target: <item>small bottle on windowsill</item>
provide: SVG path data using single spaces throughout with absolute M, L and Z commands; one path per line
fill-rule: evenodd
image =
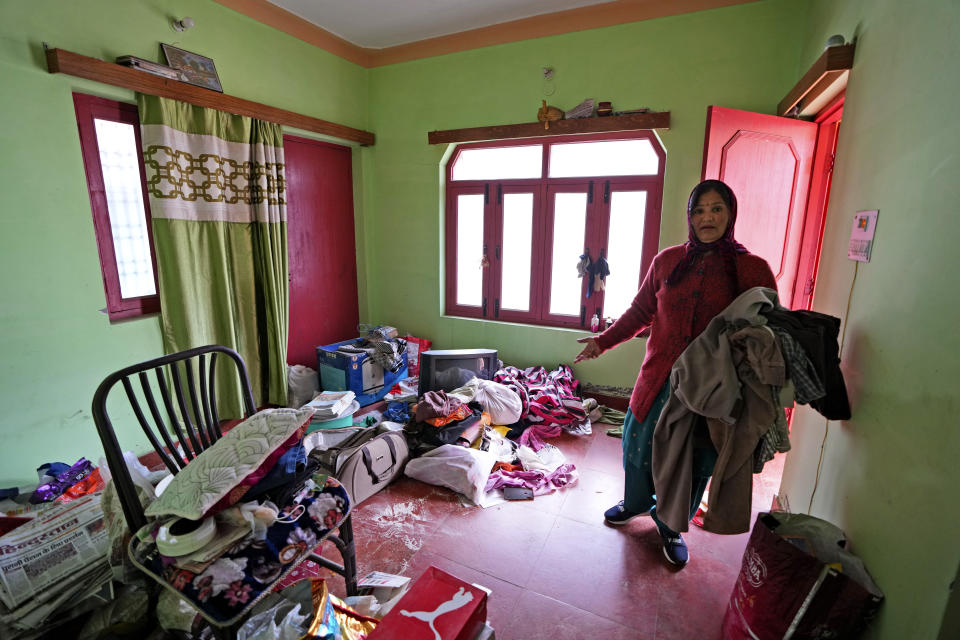
M 597 332 L 599 328 L 600 322 L 599 313 L 595 312 L 594 316 L 591 319 L 590 328 L 592 332 Z

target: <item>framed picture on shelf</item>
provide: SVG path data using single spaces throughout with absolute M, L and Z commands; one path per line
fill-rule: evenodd
M 223 91 L 212 59 L 161 42 L 162 49 L 169 66 L 180 71 L 184 81 L 194 85 L 214 90 L 222 93 Z

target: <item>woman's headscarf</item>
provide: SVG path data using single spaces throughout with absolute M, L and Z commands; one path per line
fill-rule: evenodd
M 685 252 L 684 256 L 671 273 L 666 282 L 668 286 L 674 286 L 682 281 L 698 256 L 712 250 L 718 250 L 723 260 L 726 273 L 736 289 L 738 280 L 736 262 L 736 254 L 749 252 L 746 248 L 734 239 L 734 231 L 737 214 L 737 203 L 736 196 L 728 185 L 719 180 L 706 180 L 695 186 L 689 197 L 687 209 L 688 241 L 684 244 Z M 718 193 L 730 211 L 729 219 L 723 236 L 718 240 L 711 243 L 704 243 L 697 238 L 691 218 L 693 210 L 702 195 L 711 191 Z

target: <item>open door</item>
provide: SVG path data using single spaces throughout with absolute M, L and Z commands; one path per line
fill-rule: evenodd
M 737 240 L 751 251 L 767 260 L 776 276 L 780 303 L 789 308 L 794 308 L 796 285 L 805 225 L 805 217 L 818 125 L 810 122 L 713 106 L 708 107 L 702 179 L 720 179 L 730 185 L 738 199 Z

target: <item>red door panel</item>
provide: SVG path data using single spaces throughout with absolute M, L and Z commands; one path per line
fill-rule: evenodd
M 356 336 L 358 320 L 357 270 L 352 193 L 353 188 L 351 150 L 347 147 L 284 135 L 284 149 L 286 166 L 288 251 L 290 272 L 288 362 L 317 368 L 315 347 L 343 340 Z
M 702 177 L 724 180 L 734 190 L 738 201 L 737 239 L 751 251 L 767 260 L 777 278 L 779 298 L 784 306 L 791 307 L 798 266 L 817 127 L 814 123 L 712 106 L 708 108 L 706 136 Z

